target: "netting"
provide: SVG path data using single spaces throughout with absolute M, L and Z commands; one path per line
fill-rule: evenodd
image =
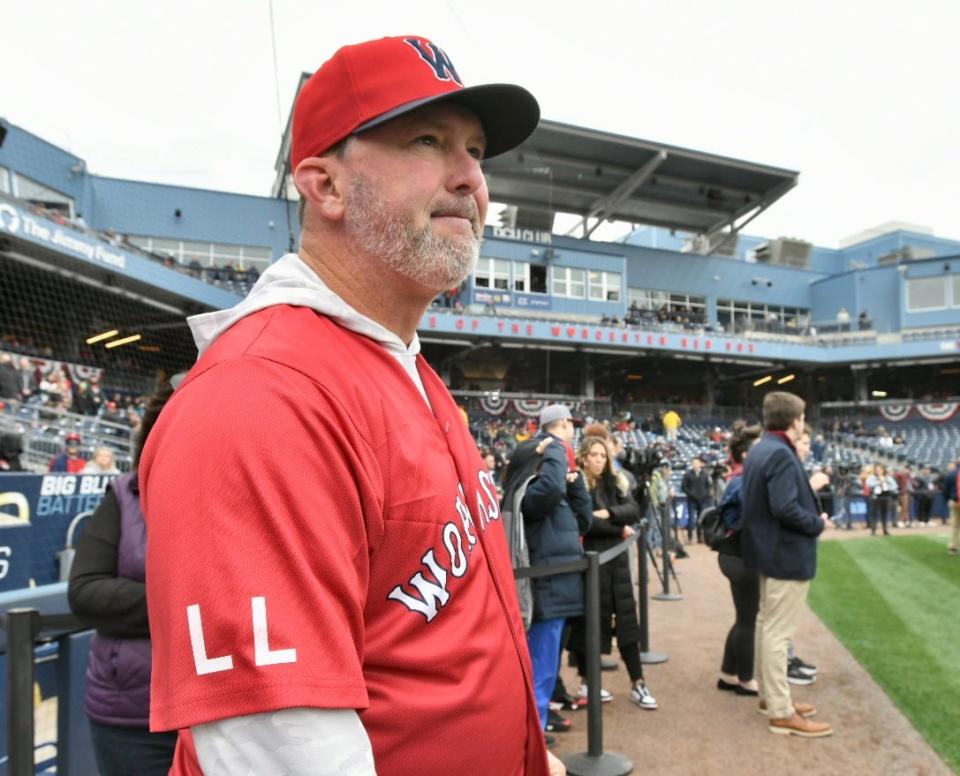
M 0 591 L 16 591 L 65 579 L 75 542 L 115 473 L 130 469 L 133 443 L 146 400 L 159 379 L 187 369 L 197 356 L 184 316 L 199 309 L 186 300 L 178 312 L 167 294 L 158 305 L 161 289 L 151 289 L 112 272 L 87 267 L 74 258 L 13 238 L 9 212 L 0 214 L 0 267 L 0 469 L 19 462 L 26 472 L 5 472 L 0 477 Z M 40 643 L 35 650 L 34 741 L 37 772 L 53 772 L 57 755 L 58 651 L 55 643 Z M 113 244 L 79 229 L 75 233 L 94 246 Z M 54 235 L 59 222 L 32 210 Z M 76 435 L 78 444 L 66 454 L 66 443 Z M 67 224 L 59 225 L 68 239 L 74 232 Z M 140 337 L 112 347 L 107 346 L 136 335 Z M 108 332 L 116 333 L 89 342 Z
M 72 272 L 46 259 L 42 253 L 21 245 L 12 246 L 0 252 L 0 358 L 4 375 L 0 432 L 21 437 L 22 463 L 31 470 L 46 471 L 51 459 L 63 452 L 65 438 L 70 432 L 80 434 L 80 457 L 87 462 L 100 447 L 112 452 L 117 469 L 129 469 L 132 437 L 142 415 L 144 402 L 158 380 L 190 367 L 197 354 L 183 316 L 151 305 L 148 295 L 134 293 L 129 286 L 121 286 L 113 275 L 90 276 Z M 87 341 L 111 331 L 116 333 L 93 343 Z M 110 344 L 138 335 L 139 339 L 115 346 Z

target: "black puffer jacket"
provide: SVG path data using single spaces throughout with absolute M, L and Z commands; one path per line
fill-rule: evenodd
M 531 565 L 559 564 L 580 559 L 583 554 L 580 536 L 587 531 L 592 521 L 591 501 L 581 474 L 572 484 L 566 481 L 568 466 L 564 444 L 557 439 L 545 449 L 538 476 L 528 486 L 521 505 Z M 574 572 L 533 579 L 533 621 L 557 618 L 575 617 L 583 614 L 584 599 L 582 573 Z
M 601 648 L 604 653 L 611 652 L 614 614 L 616 619 L 616 634 L 619 645 L 639 641 L 640 633 L 636 604 L 630 572 L 629 553 L 625 552 L 600 567 L 600 606 Z M 639 519 L 639 507 L 629 494 L 627 482 L 619 483 L 617 475 L 603 477 L 590 492 L 593 510 L 607 509 L 610 513 L 610 518 L 595 518 L 584 540 L 584 550 L 602 552 L 618 544 L 621 540 L 623 527 L 635 524 Z M 569 645 L 572 651 L 586 652 L 584 622 L 582 618 L 573 623 Z

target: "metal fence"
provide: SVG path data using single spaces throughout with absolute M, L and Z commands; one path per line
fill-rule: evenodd
M 5 719 L 0 727 L 0 775 L 5 776 L 31 776 L 48 773 L 62 775 L 96 773 L 96 767 L 83 706 L 86 664 L 91 634 L 68 610 L 65 582 L 39 588 L 0 594 L 0 657 L 5 663 Z M 533 578 L 568 573 L 584 573 L 588 702 L 588 751 L 567 757 L 565 761 L 570 776 L 626 776 L 633 768 L 632 760 L 621 754 L 604 751 L 600 692 L 601 684 L 600 595 L 599 568 L 639 543 L 640 581 L 640 603 L 643 634 L 641 650 L 648 651 L 646 600 L 646 521 L 642 521 L 635 534 L 604 553 L 589 552 L 580 560 L 560 565 L 538 566 L 514 570 L 517 578 Z M 37 678 L 45 662 L 55 661 L 52 686 L 45 694 L 59 702 L 45 708 L 37 695 Z M 656 656 L 647 662 L 661 662 L 667 658 Z
M 37 588 L 0 594 L 0 661 L 4 663 L 1 681 L 4 687 L 3 723 L 0 727 L 0 773 L 4 776 L 33 776 L 37 774 L 75 774 L 86 776 L 97 772 L 83 704 L 87 658 L 92 631 L 86 630 L 69 611 L 66 599 L 66 582 Z

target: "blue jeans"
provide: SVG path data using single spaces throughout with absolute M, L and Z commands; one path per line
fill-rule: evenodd
M 853 520 L 852 515 L 849 510 L 850 503 L 848 498 L 844 496 L 837 496 L 835 499 L 835 506 L 836 520 L 838 527 L 842 526 L 848 530 L 852 529 L 852 524 Z
M 172 763 L 177 737 L 176 732 L 152 733 L 146 728 L 127 728 L 103 724 L 90 720 L 90 731 L 100 776 L 167 776 Z
M 542 729 L 546 728 L 549 702 L 554 689 L 558 672 L 561 639 L 565 617 L 534 621 L 527 633 L 528 645 L 532 663 L 534 691 Z

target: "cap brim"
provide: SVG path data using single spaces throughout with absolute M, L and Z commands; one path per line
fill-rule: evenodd
M 485 160 L 517 147 L 532 134 L 540 119 L 539 105 L 533 95 L 523 87 L 509 84 L 487 84 L 462 89 L 413 101 L 397 107 L 359 126 L 352 134 L 356 134 L 383 124 L 393 119 L 424 106 L 445 102 L 453 102 L 466 106 L 475 114 L 483 127 L 486 138 Z

